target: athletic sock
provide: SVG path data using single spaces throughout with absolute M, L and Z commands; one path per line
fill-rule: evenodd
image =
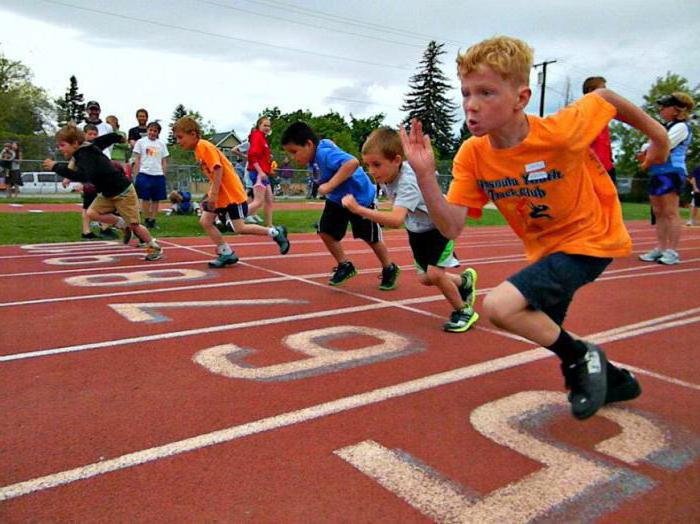
M 230 247 L 227 243 L 224 243 L 217 246 L 217 253 L 220 255 L 224 255 L 224 256 L 232 254 L 232 251 Z
M 126 221 L 120 216 L 118 218 L 117 216 L 117 221 L 115 225 L 116 228 L 121 229 L 126 229 L 127 227 Z
M 552 345 L 547 347 L 559 357 L 565 365 L 571 365 L 577 360 L 584 357 L 587 351 L 586 346 L 581 342 L 573 338 L 565 330 L 561 329 L 560 333 L 556 341 Z
M 155 237 L 152 237 L 150 241 L 147 244 L 148 246 L 156 248 L 160 246 L 158 244 L 156 241 Z

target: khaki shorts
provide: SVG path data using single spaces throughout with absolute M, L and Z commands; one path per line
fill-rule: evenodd
M 130 185 L 122 194 L 114 197 L 106 197 L 101 194 L 98 195 L 90 206 L 88 210 L 100 214 L 106 214 L 114 212 L 116 210 L 123 219 L 129 224 L 136 224 L 140 223 L 139 214 L 139 205 L 137 194 L 133 185 Z

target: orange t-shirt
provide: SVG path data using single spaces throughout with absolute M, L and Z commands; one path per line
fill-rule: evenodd
M 213 170 L 219 165 L 222 169 L 222 174 L 221 183 L 216 204 L 216 208 L 224 208 L 231 204 L 240 204 L 247 201 L 246 193 L 242 183 L 229 160 L 222 154 L 216 146 L 206 140 L 200 139 L 194 151 L 195 157 L 200 163 L 204 174 L 213 182 Z
M 523 142 L 509 149 L 494 149 L 487 136 L 470 138 L 463 143 L 454 160 L 452 181 L 447 197 L 450 203 L 467 207 L 470 217 L 479 218 L 486 203 L 491 199 L 515 232 L 523 240 L 528 260 L 536 260 L 555 252 L 603 257 L 623 257 L 631 253 L 631 239 L 623 222 L 621 209 L 614 184 L 589 145 L 616 114 L 616 109 L 599 95 L 590 93 L 571 105 L 544 119 L 528 115 L 529 133 Z

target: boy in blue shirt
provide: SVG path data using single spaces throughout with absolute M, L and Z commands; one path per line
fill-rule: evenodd
M 301 165 L 317 164 L 320 172 L 318 192 L 326 197 L 325 205 L 318 227 L 319 234 L 330 253 L 338 263 L 328 283 L 333 286 L 338 286 L 357 274 L 355 267 L 347 258 L 340 242 L 346 233 L 348 222 L 352 225 L 353 237 L 363 239 L 372 249 L 382 265 L 380 290 L 390 290 L 395 288 L 400 270 L 398 266 L 390 261 L 386 246 L 382 240 L 382 231 L 377 223 L 356 214 L 343 207 L 341 200 L 345 195 L 352 194 L 357 202 L 364 207 L 373 208 L 376 191 L 375 185 L 361 167 L 358 160 L 327 139 L 319 140 L 311 128 L 304 122 L 295 122 L 286 129 L 281 138 L 281 146 Z

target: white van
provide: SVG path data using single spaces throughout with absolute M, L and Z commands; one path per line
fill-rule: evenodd
M 62 184 L 63 177 L 53 172 L 25 172 L 21 174 L 23 186 L 20 189 L 21 193 L 39 193 L 43 194 L 60 193 L 68 193 L 75 192 L 80 190 L 80 184 L 77 182 L 71 182 L 65 189 Z

